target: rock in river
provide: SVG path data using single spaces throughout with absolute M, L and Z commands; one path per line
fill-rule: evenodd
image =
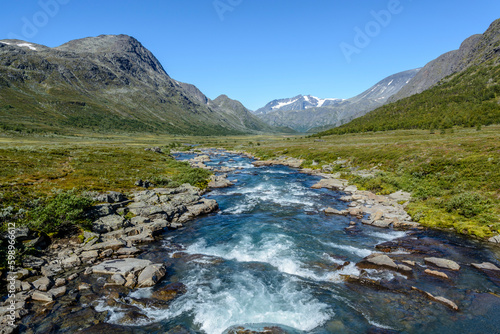
M 451 270 L 456 271 L 460 270 L 460 266 L 455 262 L 451 260 L 433 257 L 426 257 L 428 258 L 424 258 L 424 261 L 438 267 Z

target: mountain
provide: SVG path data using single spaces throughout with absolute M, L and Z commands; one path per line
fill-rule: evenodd
M 272 129 L 250 114 L 237 110 L 223 109 L 211 104 L 209 99 L 194 86 L 173 80 L 153 54 L 134 38 L 126 35 L 103 35 L 75 40 L 54 48 L 18 40 L 0 40 L 0 128 L 27 131 L 73 132 L 80 129 L 99 131 L 133 131 L 196 135 L 239 134 Z
M 500 50 L 499 44 L 500 40 L 499 29 L 500 31 L 500 19 L 493 22 L 484 34 L 480 34 L 474 35 L 464 40 L 459 49 L 451 51 L 442 55 L 436 59 L 430 62 L 403 88 L 396 94 L 391 97 L 390 103 L 412 95 L 420 93 L 436 84 L 444 78 L 454 73 L 460 72 L 473 65 L 477 65 L 485 62 L 491 59 L 498 57 Z
M 412 86 L 416 90 L 405 92 L 412 95 L 408 97 L 400 97 L 395 102 L 387 104 L 343 126 L 316 134 L 318 135 L 341 134 L 358 132 L 403 129 L 441 129 L 445 130 L 454 126 L 463 126 L 467 127 L 500 123 L 500 19 L 492 23 L 486 32 L 482 35 L 474 35 L 466 40 L 458 51 L 447 53 L 426 65 L 408 85 L 415 81 Z M 422 89 L 449 71 L 455 71 L 420 93 L 414 93 L 417 89 Z M 448 64 L 444 64 L 446 60 L 450 60 Z M 425 71 L 424 76 L 419 75 Z
M 290 98 L 274 100 L 270 102 L 263 107 L 254 112 L 258 115 L 267 114 L 271 112 L 279 110 L 284 111 L 288 111 L 305 110 L 310 108 L 334 105 L 339 103 L 343 101 L 342 99 L 336 99 L 332 98 L 326 99 L 321 99 L 310 95 L 302 96 L 304 95 L 299 95 L 293 98 Z
M 329 128 L 347 123 L 353 119 L 361 116 L 382 105 L 387 101 L 389 97 L 396 93 L 403 87 L 418 73 L 420 69 L 416 69 L 398 73 L 390 76 L 382 80 L 362 93 L 352 98 L 344 100 L 340 99 L 320 99 L 309 95 L 305 96 L 301 95 L 288 99 L 275 100 L 269 103 L 264 107 L 257 110 L 255 114 L 267 123 L 273 126 L 289 127 L 302 132 L 313 131 L 318 127 Z

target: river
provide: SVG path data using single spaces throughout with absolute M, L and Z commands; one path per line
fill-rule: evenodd
M 345 194 L 324 189 L 310 189 L 320 179 L 285 166 L 255 167 L 247 157 L 220 152 L 207 165 L 242 168 L 228 174 L 228 180 L 237 180 L 234 186 L 209 192 L 206 197 L 218 200 L 220 212 L 196 219 L 180 230 L 166 232 L 162 240 L 147 246 L 147 253 L 141 257 L 170 263 L 167 280 L 163 283 L 182 282 L 186 287 L 186 293 L 174 300 L 168 309 L 141 308 L 149 320 L 137 323 L 135 329 L 159 333 L 158 328 L 168 329 L 180 325 L 192 332 L 219 334 L 239 326 L 253 330 L 276 326 L 289 333 L 500 333 L 500 280 L 471 267 L 470 263 L 492 262 L 499 266 L 498 251 L 488 245 L 452 234 L 434 231 L 399 231 L 362 225 L 359 220 L 349 216 L 325 215 L 322 211 L 328 207 L 344 210 L 349 204 L 338 199 Z M 358 268 L 355 264 L 376 251 L 375 245 L 394 240 L 405 240 L 416 245 L 418 252 L 403 248 L 394 250 L 388 255 L 399 261 L 406 259 L 417 262 L 410 275 L 405 275 L 396 271 Z M 438 255 L 458 262 L 462 266 L 459 272 L 448 272 L 450 279 L 445 280 L 424 274 L 425 264 L 422 258 L 429 254 Z M 455 311 L 412 290 L 413 286 L 436 295 L 445 297 L 457 303 L 460 311 Z M 349 275 L 366 277 L 367 282 L 381 282 L 380 285 L 345 281 Z M 131 297 L 147 297 L 158 287 L 136 290 Z M 120 310 L 108 308 L 110 315 L 109 322 L 119 322 Z M 177 158 L 183 160 L 193 158 L 193 154 L 177 154 Z M 352 220 L 356 223 L 354 230 L 345 230 Z

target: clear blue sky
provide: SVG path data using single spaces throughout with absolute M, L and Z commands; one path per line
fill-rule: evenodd
M 348 98 L 356 95 L 385 77 L 398 72 L 422 66 L 442 53 L 458 48 L 463 40 L 472 34 L 483 33 L 492 21 L 500 17 L 500 0 L 465 1 L 461 0 L 352 0 L 161 0 L 138 1 L 128 0 L 13 0 L 2 2 L 0 40 L 15 34 L 28 41 L 54 47 L 73 39 L 104 34 L 127 34 L 136 38 L 156 55 L 170 76 L 177 80 L 194 84 L 210 98 L 225 94 L 244 103 L 247 107 L 255 110 L 273 99 L 309 94 L 325 98 Z M 345 56 L 340 45 L 356 47 L 355 53 L 350 47 L 350 63 Z M 357 37 L 356 27 L 369 34 L 369 41 Z M 373 13 L 390 12 L 390 18 L 381 14 L 378 24 Z M 31 23 L 36 30 L 26 28 Z

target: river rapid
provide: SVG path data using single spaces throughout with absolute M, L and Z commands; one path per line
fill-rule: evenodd
M 433 231 L 400 231 L 364 225 L 355 217 L 323 214 L 325 208 L 346 209 L 349 204 L 338 199 L 345 193 L 322 189 L 310 189 L 320 179 L 285 166 L 254 167 L 249 158 L 220 151 L 210 151 L 212 159 L 207 165 L 241 168 L 227 174 L 229 180 L 237 180 L 234 186 L 209 192 L 206 197 L 217 200 L 221 211 L 192 221 L 182 229 L 165 232 L 162 240 L 148 245 L 147 250 L 141 257 L 169 264 L 167 279 L 156 287 L 132 291 L 130 298 L 148 298 L 154 290 L 172 282 L 183 282 L 187 291 L 172 302 L 168 308 L 141 307 L 141 312 L 148 317 L 128 327 L 138 332 L 161 333 L 180 325 L 188 332 L 215 334 L 234 331 L 239 327 L 257 331 L 272 328 L 275 332 L 306 333 L 500 333 L 500 278 L 480 271 L 469 265 L 487 261 L 499 265 L 499 253 L 493 247 L 452 234 Z M 383 269 L 361 269 L 355 265 L 368 255 L 379 251 L 374 247 L 385 242 L 402 240 L 413 247 L 394 248 L 387 254 L 397 261 L 408 260 L 417 262 L 409 275 Z M 459 272 L 450 272 L 447 280 L 423 274 L 426 267 L 423 257 L 430 255 L 453 259 L 462 266 Z M 411 287 L 453 300 L 459 307 L 458 311 L 431 300 Z M 121 316 L 119 308 L 106 306 L 102 303 L 95 309 L 108 312 L 108 322 L 118 324 Z M 182 153 L 175 156 L 181 160 L 191 159 L 195 154 Z M 364 282 L 348 280 L 349 276 L 366 278 Z M 351 222 L 357 223 L 354 229 L 346 230 Z

